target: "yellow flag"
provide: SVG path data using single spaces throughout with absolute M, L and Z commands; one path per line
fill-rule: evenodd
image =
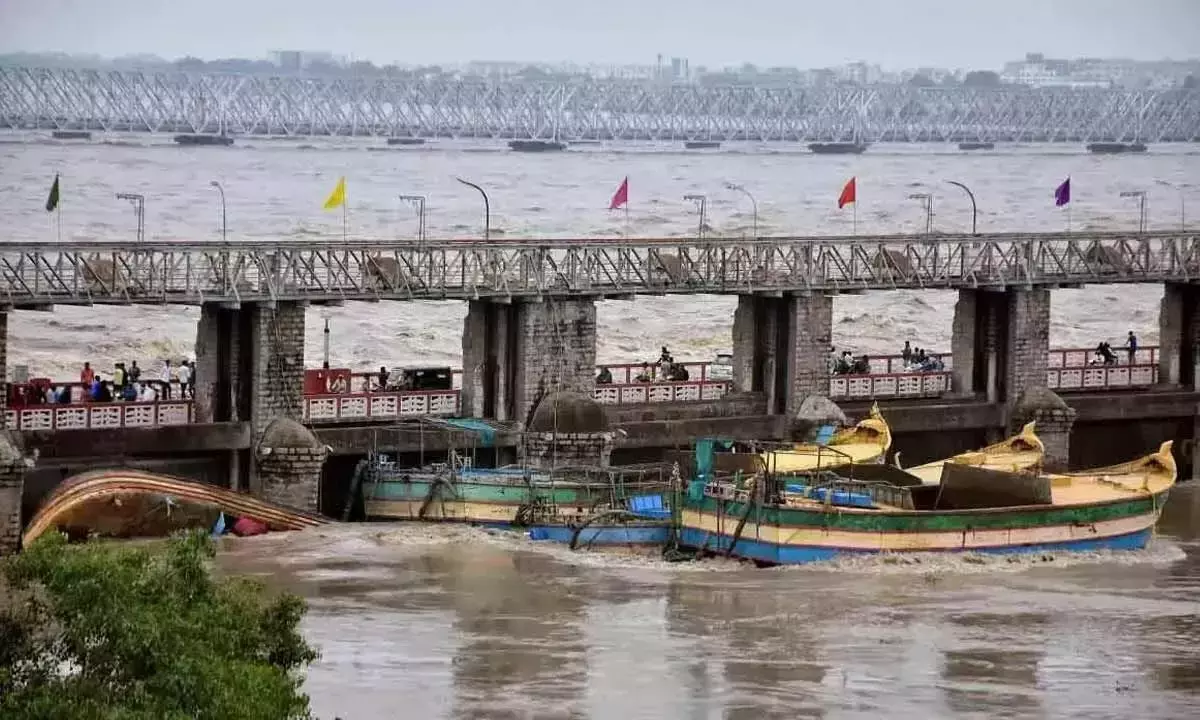
M 346 184 L 345 177 L 340 177 L 336 186 L 325 202 L 323 206 L 325 210 L 329 210 L 334 209 L 345 204 L 346 192 Z

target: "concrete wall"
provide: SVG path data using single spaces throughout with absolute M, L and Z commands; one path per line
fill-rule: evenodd
M 1170 386 L 1193 388 L 1197 386 L 1197 351 L 1200 347 L 1200 289 L 1192 285 L 1166 282 L 1160 307 L 1159 322 L 1159 383 Z
M 1004 396 L 1007 403 L 1015 403 L 1025 391 L 1046 386 L 1049 350 L 1051 291 L 1047 289 L 1010 290 L 1008 294 L 1007 361 Z
M 789 416 L 794 416 L 805 398 L 812 396 L 828 397 L 830 382 L 829 353 L 832 342 L 832 317 L 834 297 L 822 294 L 794 295 L 788 298 L 790 313 L 789 337 L 788 374 L 791 379 L 791 390 L 786 405 Z
M 279 302 L 273 307 L 265 303 L 256 303 L 241 311 L 250 312 L 249 335 L 245 340 L 250 344 L 253 359 L 251 365 L 253 395 L 251 400 L 249 419 L 256 438 L 262 433 L 270 422 L 279 416 L 299 421 L 303 421 L 303 386 L 305 330 L 305 306 L 298 302 Z
M 832 334 L 833 297 L 821 294 L 805 295 L 795 294 L 782 297 L 740 295 L 735 313 L 732 333 L 733 365 L 733 386 L 737 392 L 763 393 L 768 413 L 794 415 L 805 398 L 811 395 L 828 396 L 830 376 L 828 363 Z

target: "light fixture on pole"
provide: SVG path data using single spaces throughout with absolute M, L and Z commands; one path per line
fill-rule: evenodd
M 926 211 L 926 224 L 925 231 L 927 235 L 933 233 L 933 197 L 932 193 L 914 193 L 909 195 L 909 199 L 914 199 L 922 201 Z
M 698 239 L 703 239 L 704 233 L 706 214 L 706 196 L 702 194 L 687 194 L 682 198 L 686 201 L 691 201 L 696 204 L 699 210 Z
M 1138 230 L 1139 234 L 1144 233 L 1146 228 L 1146 192 L 1142 190 L 1136 190 L 1132 191 L 1124 191 L 1120 192 L 1120 197 L 1127 198 L 1137 198 L 1139 205 L 1139 226 Z
M 726 182 L 725 187 L 730 190 L 740 192 L 750 199 L 753 209 L 753 238 L 758 239 L 758 211 L 756 199 L 744 186 L 730 182 Z
M 220 196 L 221 208 L 222 230 L 222 242 L 228 242 L 227 237 L 227 226 L 226 203 L 225 194 L 222 185 L 217 181 L 210 181 L 210 185 L 218 190 Z
M 137 220 L 137 226 L 136 237 L 139 244 L 144 243 L 144 196 L 140 194 L 128 193 L 117 193 L 116 198 L 122 200 L 127 200 L 131 202 L 134 207 Z
M 970 188 L 963 183 L 952 180 L 948 180 L 947 183 L 960 188 L 967 193 L 972 205 L 972 235 L 977 235 L 977 208 L 976 199 Z
M 484 227 L 485 235 L 485 241 L 490 240 L 490 203 L 486 192 L 478 185 L 461 178 L 455 178 L 459 182 L 473 188 L 479 192 L 483 199 L 485 212 L 485 223 Z
M 402 194 L 397 197 L 401 200 L 416 208 L 419 223 L 418 228 L 418 243 L 423 244 L 425 240 L 426 228 L 426 214 L 425 216 L 426 197 L 419 195 L 406 195 Z
M 1185 195 L 1185 189 L 1192 186 L 1185 184 L 1176 184 L 1161 180 L 1156 180 L 1157 184 L 1175 189 L 1179 195 L 1180 221 L 1180 231 L 1186 231 L 1186 218 Z

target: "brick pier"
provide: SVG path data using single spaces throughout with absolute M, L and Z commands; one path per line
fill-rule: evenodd
M 806 294 L 787 294 L 780 297 L 759 295 L 740 295 L 733 323 L 733 385 L 737 392 L 761 392 L 766 394 L 768 413 L 794 416 L 807 397 L 829 395 L 829 357 L 832 340 L 832 316 L 834 297 L 819 293 Z

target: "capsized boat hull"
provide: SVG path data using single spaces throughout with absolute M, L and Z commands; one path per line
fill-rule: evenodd
M 879 411 L 878 405 L 874 403 L 867 418 L 834 434 L 826 444 L 800 443 L 790 450 L 778 450 L 761 453 L 765 470 L 770 473 L 785 473 L 804 472 L 853 464 L 882 463 L 892 443 L 890 427 Z
M 979 450 L 960 454 L 944 459 L 927 463 L 906 469 L 908 473 L 921 479 L 924 484 L 935 485 L 940 484 L 944 466 L 949 465 L 961 465 L 1008 472 L 1027 472 L 1041 467 L 1044 457 L 1045 449 L 1043 444 L 1036 434 L 1035 423 L 1031 422 L 1025 425 L 1019 433 L 1002 441 Z
M 298 530 L 330 522 L 321 516 L 270 503 L 242 493 L 199 482 L 134 470 L 103 470 L 77 475 L 61 484 L 46 498 L 23 534 L 22 543 L 27 546 L 47 531 L 60 529 L 72 536 L 130 537 L 161 537 L 182 529 L 208 527 L 224 512 L 231 526 L 234 518 L 247 517 L 264 524 L 271 531 Z

